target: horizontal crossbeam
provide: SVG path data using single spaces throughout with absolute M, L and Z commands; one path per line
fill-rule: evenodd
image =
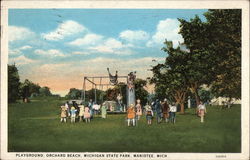
M 96 76 L 88 77 L 88 76 L 84 78 L 94 78 L 92 79 L 99 78 L 111 78 L 108 76 Z M 127 78 L 129 76 L 117 76 L 117 78 Z
M 98 85 L 87 78 L 85 77 L 86 80 L 95 85 Z

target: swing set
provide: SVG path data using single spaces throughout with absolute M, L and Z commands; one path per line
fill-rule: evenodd
M 107 90 L 110 86 L 114 86 L 114 84 L 112 84 L 110 80 L 110 76 L 86 76 L 84 77 L 83 78 L 83 87 L 82 91 L 81 98 L 83 101 L 83 102 L 87 102 L 85 101 L 86 99 L 86 83 L 89 82 L 92 84 L 92 88 L 91 89 L 95 88 L 94 95 L 95 98 L 94 99 L 95 104 L 97 101 L 97 95 L 96 90 L 97 92 L 97 88 L 98 86 L 100 90 L 103 90 L 103 87 L 106 86 L 107 88 Z M 126 83 L 124 84 L 127 84 L 128 80 L 128 76 L 117 76 L 117 80 L 120 79 L 126 79 Z M 109 83 L 103 83 L 102 80 L 105 79 L 109 79 Z M 119 85 L 119 83 L 116 84 Z

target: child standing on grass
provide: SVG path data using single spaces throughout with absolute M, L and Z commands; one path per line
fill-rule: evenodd
M 75 123 L 76 111 L 77 111 L 74 106 L 72 106 L 70 112 L 71 110 L 71 123 Z
M 198 107 L 199 115 L 201 118 L 201 123 L 205 122 L 204 121 L 204 117 L 206 112 L 206 108 L 204 104 L 202 103 L 204 102 L 200 102 L 200 105 Z
M 79 120 L 80 122 L 83 121 L 84 111 L 84 105 L 82 104 L 80 105 L 79 106 Z
M 175 123 L 176 121 L 176 115 L 177 107 L 177 103 L 172 103 L 174 104 L 170 105 L 170 122 Z
M 104 118 L 105 120 L 107 113 L 107 108 L 104 102 L 101 107 L 101 114 L 102 118 Z
M 152 108 L 149 106 L 145 107 L 146 109 L 146 114 L 147 124 L 150 125 L 152 124 L 153 112 Z
M 90 121 L 91 116 L 89 107 L 85 107 L 84 110 L 84 118 L 86 123 L 89 123 Z
M 128 109 L 127 112 L 127 113 L 128 126 L 130 126 L 131 121 L 132 122 L 132 126 L 135 126 L 135 111 L 134 104 L 131 104 Z
M 158 125 L 161 121 L 162 113 L 162 109 L 161 104 L 159 100 L 160 99 L 157 99 L 155 105 L 156 115 L 157 123 Z
M 70 109 L 68 100 L 65 104 L 65 106 L 67 110 L 67 117 L 70 118 Z
M 61 122 L 65 122 L 66 124 L 67 110 L 67 109 L 65 105 L 62 105 L 61 108 Z
M 142 107 L 140 103 L 141 102 L 139 98 L 137 101 L 136 108 L 136 120 L 139 120 L 141 115 L 142 115 Z
M 90 112 L 91 120 L 93 117 L 93 100 L 91 98 L 88 104 L 89 112 Z
M 163 117 L 166 123 L 168 122 L 169 114 L 169 106 L 167 102 L 167 99 L 165 98 L 163 103 L 162 104 Z

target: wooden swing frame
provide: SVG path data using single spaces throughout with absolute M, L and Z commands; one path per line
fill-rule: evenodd
M 103 90 L 103 86 L 107 86 L 107 88 L 110 86 L 114 85 L 112 84 L 102 83 L 102 79 L 110 79 L 110 77 L 108 76 L 84 76 L 83 79 L 83 87 L 81 95 L 81 101 L 82 99 L 84 103 L 86 99 L 86 83 L 87 81 L 91 83 L 92 84 L 92 88 L 91 89 L 95 88 L 95 97 L 94 101 L 95 103 L 97 102 L 97 98 L 96 93 L 97 86 L 100 86 L 101 88 L 101 90 Z M 126 79 L 126 84 L 125 82 L 126 86 L 128 81 L 128 76 L 117 76 L 117 79 Z M 99 79 L 100 81 L 98 82 L 101 82 L 97 84 L 96 82 L 95 84 L 95 79 Z

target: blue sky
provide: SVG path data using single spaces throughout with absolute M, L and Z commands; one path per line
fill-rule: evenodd
M 54 93 L 59 93 L 63 95 L 68 92 L 70 87 L 81 88 L 82 82 L 82 76 L 103 75 L 107 74 L 106 68 L 110 66 L 112 73 L 119 69 L 119 74 L 126 75 L 129 71 L 137 70 L 138 77 L 145 78 L 152 74 L 146 70 L 153 64 L 152 59 L 163 61 L 167 54 L 161 51 L 164 39 L 172 40 L 177 47 L 178 42 L 183 42 L 183 38 L 178 34 L 179 28 L 179 23 L 177 17 L 188 20 L 196 15 L 200 16 L 204 20 L 203 13 L 208 10 L 180 9 L 9 9 L 9 63 L 16 63 L 19 69 L 21 80 L 28 78 L 32 81 L 41 85 L 50 87 Z

